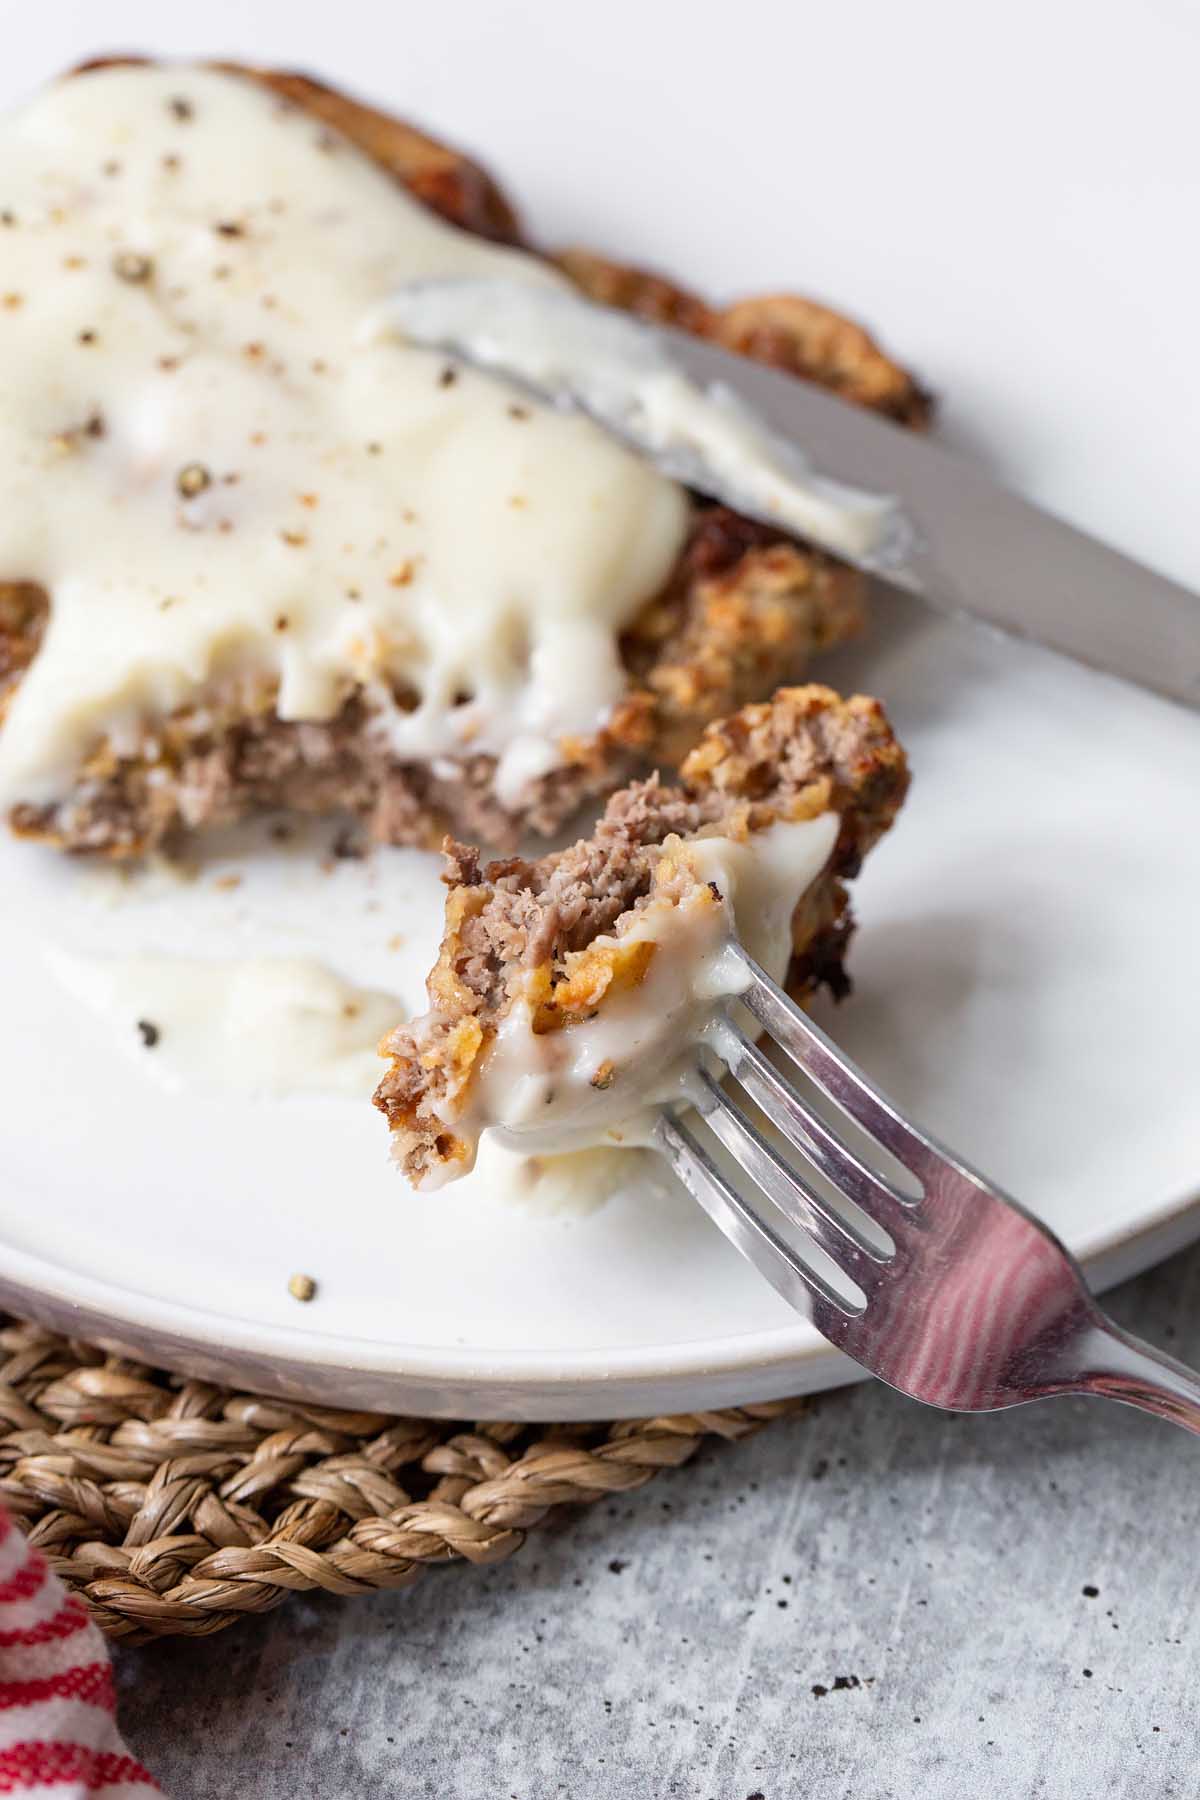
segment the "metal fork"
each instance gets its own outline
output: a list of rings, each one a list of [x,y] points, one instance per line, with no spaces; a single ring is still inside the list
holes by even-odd
[[[661,1112],[654,1139],[684,1185],[731,1241],[790,1303],[807,1312],[823,1336],[885,1382],[914,1399],[951,1411],[986,1411],[1060,1394],[1098,1395],[1144,1409],[1200,1435],[1200,1378],[1181,1363],[1118,1328],[1098,1307],[1075,1260],[1047,1227],[904,1117],[738,945],[748,984],[737,1000],[818,1089],[916,1179],[920,1197],[909,1197],[829,1125],[726,1010],[711,1029],[705,1046],[809,1168],[819,1172],[843,1198],[837,1205],[772,1145],[702,1058],[697,1061],[691,1102],[753,1185],[753,1197],[730,1180],[679,1113]]]

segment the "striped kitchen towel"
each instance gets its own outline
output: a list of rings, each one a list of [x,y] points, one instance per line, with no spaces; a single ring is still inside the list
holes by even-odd
[[[38,1550],[31,1547],[7,1514],[0,1508],[0,1795],[34,1794],[41,1800],[79,1800],[86,1796],[104,1796],[104,1800],[146,1800],[160,1791],[147,1771],[127,1751],[117,1731],[112,1669],[105,1643],[81,1601],[68,1595]]]

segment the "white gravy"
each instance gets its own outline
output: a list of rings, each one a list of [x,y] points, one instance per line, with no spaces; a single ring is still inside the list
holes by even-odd
[[[668,473],[750,515],[804,537],[857,563],[896,575],[902,568],[914,535],[895,502],[823,476],[795,444],[779,436],[727,386],[693,382],[652,328],[618,311],[598,306],[573,293],[492,276],[421,281],[391,296],[374,329],[397,328],[412,340],[459,350],[479,366],[523,382],[563,404],[578,405],[650,456]]]
[[[488,1053],[472,1095],[470,1131],[494,1129],[499,1142],[530,1155],[550,1155],[594,1145],[635,1145],[647,1142],[661,1103],[687,1099],[696,1050],[724,1001],[745,989],[745,966],[728,951],[734,935],[775,981],[783,981],[791,953],[791,919],[798,898],[826,865],[838,833],[839,817],[831,813],[801,822],[780,822],[742,843],[718,836],[689,841],[684,850],[702,880],[716,885],[722,904],[649,908],[621,942],[652,938],[656,948],[643,982],[603,1003],[595,1017],[557,1032],[534,1034],[529,1005],[520,1001],[507,1015]]]
[[[328,720],[360,683],[380,706],[379,727],[399,754],[419,759],[478,750],[499,757],[498,793],[513,806],[532,777],[558,763],[562,738],[594,731],[624,688],[618,633],[671,571],[688,526],[684,491],[590,421],[537,403],[499,380],[366,328],[392,290],[419,277],[483,274],[553,288],[564,280],[536,258],[478,240],[436,217],[325,124],[244,78],[192,67],[115,67],[60,80],[0,123],[0,578],[38,582],[51,596],[50,626],[0,731],[0,802],[53,800],[102,736],[121,742],[155,717],[237,677],[279,680],[278,713],[287,720]],[[412,690],[412,710],[389,704],[394,687]]]
[[[118,957],[83,955],[56,948],[46,952],[52,973],[75,998],[103,1019],[117,1042],[156,1084],[172,1092],[279,1098],[301,1093],[355,1097],[367,1102],[381,1074],[377,1045],[403,1011],[393,994],[352,986],[324,964],[305,958],[249,958],[227,961],[158,955]]]

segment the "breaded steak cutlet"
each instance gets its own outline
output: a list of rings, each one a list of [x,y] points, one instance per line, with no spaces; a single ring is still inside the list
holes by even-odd
[[[280,681],[264,675],[205,679],[155,712],[98,728],[55,792],[16,796],[9,817],[17,833],[74,851],[121,856],[139,854],[176,834],[273,808],[358,815],[377,840],[432,845],[447,831],[504,849],[525,832],[552,833],[589,797],[609,791],[643,761],[677,766],[709,722],[797,677],[814,654],[860,629],[862,578],[832,557],[718,506],[693,499],[675,567],[623,628],[618,647],[624,691],[595,728],[559,740],[556,766],[534,772],[517,799],[496,791],[497,755],[470,748],[436,756],[407,753],[379,725],[381,708],[411,712],[417,700],[402,684],[383,694],[377,681],[349,685],[331,717],[280,716]],[[860,327],[810,300],[774,295],[715,307],[658,276],[573,250],[549,256],[527,242],[514,208],[496,183],[472,160],[401,121],[301,75],[224,64],[229,78],[262,86],[329,134],[330,148],[353,146],[431,211],[479,239],[527,250],[596,300],[689,330],[913,427],[926,423],[930,397]],[[9,714],[51,628],[53,598],[25,567],[0,568],[0,721]],[[96,415],[64,422],[63,454],[104,452],[105,422]],[[216,242],[226,263],[237,254],[237,222],[218,221]],[[189,466],[179,476],[184,499],[215,477]],[[137,294],[143,275],[116,259],[114,282]]]

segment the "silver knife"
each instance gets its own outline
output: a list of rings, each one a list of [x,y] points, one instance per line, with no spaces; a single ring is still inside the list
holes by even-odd
[[[804,382],[676,330],[633,320],[559,291],[485,279],[418,283],[393,295],[377,328],[397,330],[411,340],[444,347],[561,403],[576,404],[653,455],[657,446],[593,376],[596,354],[632,358],[617,376],[667,370],[684,377],[696,396],[729,408],[791,459],[792,474],[813,493],[886,507],[894,500],[907,525],[903,549],[824,540],[839,553],[913,590],[941,609],[964,613],[1195,707],[1200,705],[1200,596],[1021,499],[963,456]],[[745,511],[781,524],[777,509],[723,482],[704,459],[657,455],[669,472]],[[509,330],[504,301],[516,293],[527,313]],[[564,320],[572,338],[568,354],[557,355]]]

